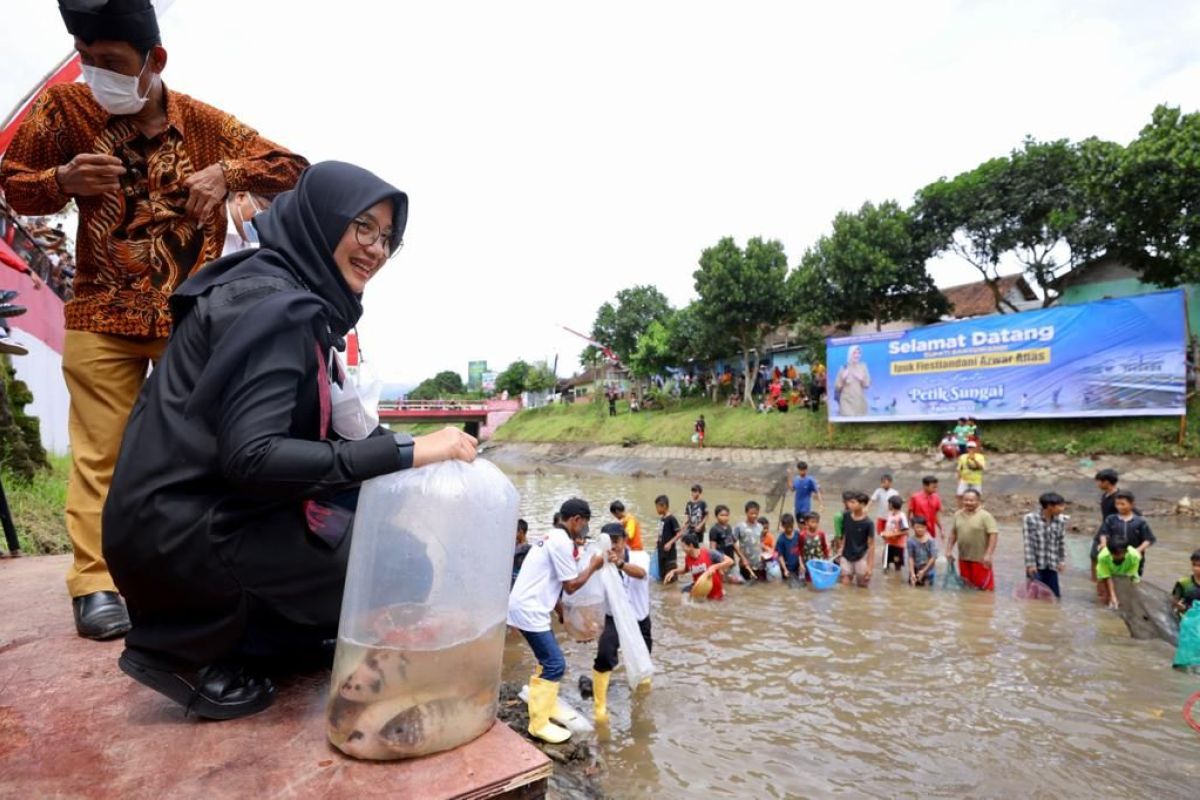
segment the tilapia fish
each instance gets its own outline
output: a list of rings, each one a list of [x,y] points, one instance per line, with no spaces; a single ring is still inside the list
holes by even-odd
[[[384,649],[372,649],[367,651],[363,659],[340,684],[338,693],[341,698],[355,702],[371,702],[391,699],[405,689],[405,657],[396,650]]]
[[[340,742],[334,742],[342,751],[354,757],[377,760],[419,756],[453,748],[485,732],[495,719],[497,708],[495,698],[489,694],[470,697],[444,697],[405,707],[404,701],[383,701],[367,707],[355,722],[354,729]]]

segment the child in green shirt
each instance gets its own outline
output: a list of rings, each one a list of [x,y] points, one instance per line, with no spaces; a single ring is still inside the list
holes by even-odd
[[[1111,537],[1107,546],[1099,550],[1096,572],[1097,578],[1104,587],[1108,597],[1109,608],[1117,609],[1119,605],[1113,580],[1115,576],[1128,577],[1135,583],[1139,581],[1139,567],[1141,558],[1136,548],[1129,546],[1127,541],[1119,537]]]

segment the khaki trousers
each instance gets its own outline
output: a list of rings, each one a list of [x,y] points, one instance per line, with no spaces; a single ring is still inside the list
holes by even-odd
[[[157,362],[166,345],[166,339],[140,339],[114,335],[68,330],[64,342],[63,371],[70,397],[69,434],[72,462],[66,497],[66,526],[74,550],[74,562],[67,576],[68,591],[73,598],[101,591],[116,591],[102,554],[101,535],[101,516],[127,420],[152,363]]]

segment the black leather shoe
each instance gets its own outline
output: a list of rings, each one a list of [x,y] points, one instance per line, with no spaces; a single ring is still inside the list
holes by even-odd
[[[127,649],[120,657],[118,663],[121,670],[140,683],[162,694],[185,707],[185,713],[212,720],[226,720],[247,716],[265,710],[273,703],[277,691],[269,679],[248,676],[240,666],[228,665],[210,665],[195,671],[174,672],[153,668],[142,663]]]
[[[18,296],[19,292],[18,290],[9,289],[5,290],[0,290],[0,304],[5,304],[10,303]]]
[[[27,307],[10,303],[0,303],[0,316],[9,317],[18,316],[26,313]]]
[[[130,629],[131,625],[128,613],[116,592],[104,591],[73,598],[73,607],[75,623],[78,634],[82,637],[97,640],[106,640],[124,636]]]

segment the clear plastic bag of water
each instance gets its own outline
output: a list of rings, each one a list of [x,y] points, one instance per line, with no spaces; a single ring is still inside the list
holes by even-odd
[[[363,485],[356,513],[327,711],[329,741],[350,756],[381,760],[414,757],[457,747],[485,733],[495,720],[506,629],[505,624],[518,505],[517,491],[499,469],[483,459],[470,463],[450,461],[375,478]]]

